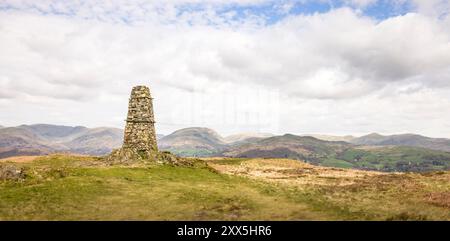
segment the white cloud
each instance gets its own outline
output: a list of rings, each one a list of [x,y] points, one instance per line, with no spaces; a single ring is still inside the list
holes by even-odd
[[[448,0],[412,0],[412,3],[417,9],[421,13],[433,16],[437,16],[448,15],[450,12],[450,1]]]
[[[379,0],[345,0],[345,2],[348,2],[346,3],[360,8],[364,8],[376,3]]]
[[[105,10],[113,6],[93,4],[76,10],[81,12],[75,16],[50,14],[43,16],[33,11],[4,11],[0,13],[0,117],[3,125],[40,122],[96,126],[107,125],[122,126],[129,92],[133,85],[146,84],[151,86],[154,97],[159,132],[166,133],[182,127],[198,125],[213,127],[224,133],[243,131],[346,134],[380,131],[388,133],[401,132],[415,132],[439,137],[450,131],[450,116],[442,111],[450,107],[450,35],[448,18],[436,18],[422,13],[412,13],[379,21],[362,15],[355,10],[343,8],[320,14],[290,16],[272,25],[266,25],[258,15],[235,20],[232,11],[226,15],[220,14],[212,7],[179,15],[173,6],[157,2],[162,9],[121,4],[121,13],[130,12],[126,17],[144,20],[132,25],[122,21],[110,21],[124,16],[115,15],[105,20]],[[77,2],[67,5],[55,5],[53,11],[66,12],[75,11]],[[38,2],[33,9],[49,8],[48,2]],[[81,16],[103,16],[98,19],[85,19]],[[248,1],[243,4],[255,4],[259,1]],[[256,98],[241,99],[242,95]],[[30,4],[27,0],[16,4]]]

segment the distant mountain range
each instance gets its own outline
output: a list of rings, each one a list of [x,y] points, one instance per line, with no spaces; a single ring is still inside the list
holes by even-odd
[[[360,145],[390,146],[402,146],[421,147],[430,149],[450,152],[450,139],[440,138],[431,138],[419,135],[413,134],[405,134],[384,136],[376,133],[373,133],[368,135],[357,138],[351,139],[349,142],[353,144]]]
[[[178,155],[203,157],[212,156],[221,156],[247,158],[287,158],[301,160],[318,165],[369,170],[390,171],[415,171],[419,172],[437,170],[450,170],[450,140],[431,138],[410,134],[387,136],[383,136],[376,134],[370,134],[362,137],[318,135],[300,136],[289,134],[274,136],[270,134],[250,133],[239,134],[226,137],[222,137],[213,130],[205,128],[185,128],[177,131],[160,139],[159,144],[160,149],[170,151]]]
[[[299,136],[290,134],[276,136],[266,133],[245,133],[222,137],[212,129],[197,127],[178,130],[168,135],[157,135],[159,149],[170,151],[181,156],[192,156],[203,157],[212,156],[278,158],[286,158],[302,160],[318,165],[389,171],[416,171],[450,169],[450,140],[442,138],[431,138],[413,134],[408,134],[385,136],[374,133],[362,137],[318,135]],[[115,128],[88,128],[80,126],[73,127],[41,124],[35,125],[23,125],[15,127],[6,127],[0,128],[0,158],[19,155],[42,155],[57,152],[62,152],[95,155],[104,155],[121,146],[123,137],[123,130]]]
[[[115,128],[88,128],[80,126],[75,127],[41,124],[34,125],[23,125],[15,127],[5,127],[0,129],[0,158],[5,157],[19,155],[42,155],[57,152],[64,152],[94,155],[101,155],[109,152],[113,149],[121,145],[123,136],[122,130]]]
[[[226,137],[221,137],[218,133],[211,129],[198,127],[192,127],[178,130],[169,135],[162,137],[158,142],[159,149],[170,151],[178,155],[185,156],[207,156],[222,155],[221,153],[231,147],[253,142],[272,136],[272,134],[260,133],[245,133],[233,135]]]
[[[211,129],[196,127],[191,128],[187,128],[176,131],[169,135],[163,137],[158,141],[158,145],[160,149],[164,150],[168,150],[182,156],[209,156],[219,152],[226,148],[227,144],[224,138],[219,135],[218,133]]]
[[[320,140],[331,141],[341,141],[350,142],[357,137],[349,135],[343,136],[326,135],[314,134],[308,134],[306,135],[301,135],[304,136],[310,136],[316,138]]]
[[[345,142],[335,142],[320,140],[316,138],[308,136],[298,136],[290,134],[286,134],[282,136],[274,136],[239,145],[234,145],[225,150],[222,154],[229,157],[238,157],[251,158],[255,157],[270,158],[286,158],[304,160],[308,160],[319,159],[342,151],[352,145]]]
[[[253,133],[243,133],[231,135],[224,138],[225,142],[228,143],[238,143],[249,142],[249,141],[261,139],[271,137],[275,135],[268,133],[259,133],[255,132]]]

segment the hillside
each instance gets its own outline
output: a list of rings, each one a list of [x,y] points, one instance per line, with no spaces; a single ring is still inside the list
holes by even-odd
[[[71,139],[75,137],[80,136],[89,131],[89,129],[85,127],[79,126],[72,127],[70,126],[53,125],[43,124],[37,124],[33,125],[21,125],[15,129],[20,129],[27,130],[45,140],[53,140],[63,142]]]
[[[273,137],[242,145],[235,146],[225,150],[222,154],[229,157],[248,158],[287,158],[306,161],[312,164],[332,167],[353,168],[365,170],[372,170],[392,172],[403,171],[423,172],[437,170],[450,170],[450,153],[422,148],[416,147],[390,146],[380,146],[376,147],[364,146],[354,146],[345,142],[338,142],[324,141],[311,137],[296,136],[288,135]]]
[[[19,155],[41,155],[51,153],[54,148],[52,144],[47,143],[47,141],[35,133],[29,130],[24,128],[19,128],[9,127],[0,129],[0,158]]]
[[[244,133],[223,137],[212,129],[196,127],[178,130],[168,135],[157,135],[159,148],[181,156],[190,157],[210,157],[214,156],[264,158],[289,158],[299,160],[303,160],[315,165],[394,172],[399,171],[407,171],[420,172],[450,169],[450,152],[447,151],[450,140],[431,138],[409,134],[389,136],[380,135],[375,133],[357,138],[349,136],[330,136],[326,135],[300,136],[288,134],[281,136],[273,136],[263,133]],[[123,137],[123,130],[114,128],[91,128],[39,124],[37,125],[23,125],[16,127],[9,127],[0,129],[0,158],[24,155],[44,155],[57,152],[96,155],[104,155],[121,146]],[[351,143],[343,141],[348,139]]]
[[[423,172],[439,170],[450,170],[450,153],[417,147],[397,146],[369,147],[364,145],[364,147],[350,148],[339,154],[335,158],[340,162],[348,163],[348,167],[366,170],[375,170],[391,172]]]
[[[408,134],[393,136],[384,136],[377,134],[372,134],[359,138],[355,138],[351,136],[338,136],[314,135],[319,138],[308,136],[298,136],[290,134],[265,138],[260,134],[243,134],[233,135],[226,138],[222,138],[212,130],[203,128],[188,128],[175,133],[169,140],[160,145],[161,149],[170,151],[183,156],[214,156],[260,158],[288,158],[305,161],[317,165],[393,172],[398,171],[405,171],[422,172],[436,170],[450,170],[450,154],[446,151],[448,139],[437,139]],[[160,142],[165,141],[164,137]],[[341,140],[351,141],[350,143]]]
[[[302,135],[305,136],[310,136],[320,140],[329,141],[341,141],[348,142],[350,143],[353,139],[357,138],[355,137],[350,135],[342,136],[327,135],[315,134],[310,134],[306,135]]]
[[[267,138],[250,143],[234,146],[224,151],[222,154],[229,157],[238,157],[251,158],[255,157],[266,158],[287,158],[310,161],[317,160],[337,153],[342,151],[350,146],[350,144],[343,142],[332,142],[324,141],[311,137],[296,136],[287,133],[286,135]]]
[[[95,155],[102,155],[110,153],[114,148],[119,148],[122,144],[123,132],[121,129],[109,128],[93,128],[95,129],[90,129],[83,134],[63,144],[69,147],[70,151],[75,153]]]
[[[255,140],[262,139],[274,136],[273,134],[267,133],[260,133],[254,132],[256,133],[241,133],[228,136],[224,138],[227,144],[228,143],[234,143],[234,144],[238,143],[251,142]]]
[[[405,134],[384,136],[376,133],[371,134],[350,140],[351,143],[358,145],[366,145],[387,146],[391,145],[398,146],[403,146],[420,147],[430,149],[443,151],[450,152],[450,139],[440,138],[433,138],[425,137],[420,135],[412,134]]]
[[[219,158],[205,159],[214,170],[167,166],[163,165],[129,167],[117,166],[105,166],[100,158],[58,155],[45,157],[22,159],[18,162],[10,158],[8,163],[0,161],[0,166],[12,165],[23,169],[26,174],[22,181],[5,181],[0,179],[0,220],[450,220],[450,172],[393,174],[365,171],[320,167],[297,161],[282,159],[235,159]]]
[[[75,127],[40,124],[35,125],[23,125],[16,127],[0,128],[0,158],[21,155],[42,155],[57,152],[68,152],[82,154],[101,155],[109,153],[112,149],[120,146],[122,141],[123,130],[112,128],[95,128],[91,129],[79,126]]]
[[[161,150],[167,150],[179,155],[184,156],[209,156],[215,154],[226,147],[226,142],[218,133],[211,129],[205,128],[195,127],[178,130],[168,135],[163,137],[159,140],[158,145]]]

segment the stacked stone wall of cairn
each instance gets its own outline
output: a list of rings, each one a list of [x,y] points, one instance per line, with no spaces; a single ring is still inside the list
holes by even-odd
[[[128,113],[125,130],[123,148],[129,148],[144,152],[158,152],[157,146],[156,135],[154,125],[155,121],[154,118],[152,98],[148,87],[144,86],[137,86],[133,88],[129,102]]]

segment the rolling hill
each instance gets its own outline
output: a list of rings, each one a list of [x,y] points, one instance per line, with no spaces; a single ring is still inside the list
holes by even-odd
[[[161,150],[170,151],[178,155],[189,157],[187,156],[204,157],[221,155],[221,152],[232,147],[255,142],[273,136],[272,134],[266,133],[241,133],[224,137],[221,136],[215,131],[209,128],[195,127],[178,130],[169,135],[163,137],[159,140],[158,145]]]
[[[273,134],[267,133],[259,133],[255,132],[257,133],[241,133],[232,135],[225,137],[226,144],[227,143],[234,143],[234,144],[238,143],[251,142],[260,139],[268,138],[274,136]]]
[[[237,145],[229,148],[222,153],[224,156],[233,157],[256,158],[254,157],[265,158],[287,158],[300,160],[311,161],[326,157],[330,155],[337,155],[335,154],[342,151],[346,148],[348,148],[352,145],[344,142],[334,142],[324,141],[308,136],[298,136],[290,134],[286,134],[282,136],[276,136],[259,140],[241,145]]]
[[[225,141],[218,133],[211,129],[205,128],[195,127],[178,130],[168,135],[163,137],[159,140],[158,145],[161,150],[166,150],[182,156],[210,156],[215,154],[221,150],[225,149],[226,145]]]
[[[251,133],[244,133],[223,137],[213,130],[206,128],[195,127],[178,130],[166,136],[157,134],[159,150],[168,151],[181,156],[202,157],[213,157],[272,158],[287,158],[305,161],[315,165],[385,171],[411,171],[418,172],[450,169],[450,140],[433,138],[410,134],[387,136],[380,135],[375,133],[357,138],[349,136],[331,136],[323,135],[299,136],[288,134],[281,136],[273,136],[269,134]],[[56,152],[96,155],[104,155],[121,146],[123,135],[123,130],[114,128],[88,128],[80,126],[75,127],[40,124],[36,125],[23,125],[15,127],[7,127],[0,129],[0,158],[24,155],[43,155]]]
[[[0,129],[0,158],[19,155],[41,155],[51,153],[54,148],[53,144],[47,143],[45,139],[41,138],[40,136],[33,132],[25,128],[13,127],[9,127]]]
[[[398,146],[356,146],[346,142],[323,141],[312,137],[298,136],[287,134],[285,135],[268,138],[251,143],[230,147],[220,154],[228,157],[245,158],[286,158],[305,161],[312,164],[324,166],[349,168],[353,168],[365,170],[372,170],[392,172],[400,171],[407,172],[411,171],[420,172],[450,169],[450,153],[446,152],[418,147]]]
[[[121,129],[109,128],[95,128],[89,129],[84,133],[69,141],[64,143],[65,145],[69,147],[70,152],[78,153],[83,154],[98,155],[102,155],[110,153],[114,149],[120,147],[122,144],[123,132]]]
[[[348,142],[350,143],[353,139],[357,138],[351,135],[341,136],[328,135],[318,134],[309,134],[307,135],[302,135],[305,136],[310,136],[320,140],[331,141],[343,141]]]
[[[450,153],[442,151],[435,150],[418,147],[398,146],[381,146],[377,147],[371,146],[364,146],[362,147],[356,147],[347,149],[331,159],[325,160],[325,164],[328,160],[328,166],[332,166],[336,163],[343,162],[347,163],[348,167],[366,170],[374,170],[392,172],[424,172],[440,170],[450,170]]]
[[[9,127],[0,129],[0,158],[21,155],[42,155],[57,152],[68,152],[81,154],[98,155],[108,154],[112,149],[120,146],[122,141],[122,130],[114,128],[88,128],[79,126],[75,127],[40,124],[35,125],[23,125],[16,127]]]
[[[403,146],[420,147],[429,149],[445,151],[450,152],[450,139],[440,138],[432,138],[414,134],[405,134],[384,136],[376,133],[371,134],[350,140],[351,143],[358,145],[364,145],[387,146]]]

